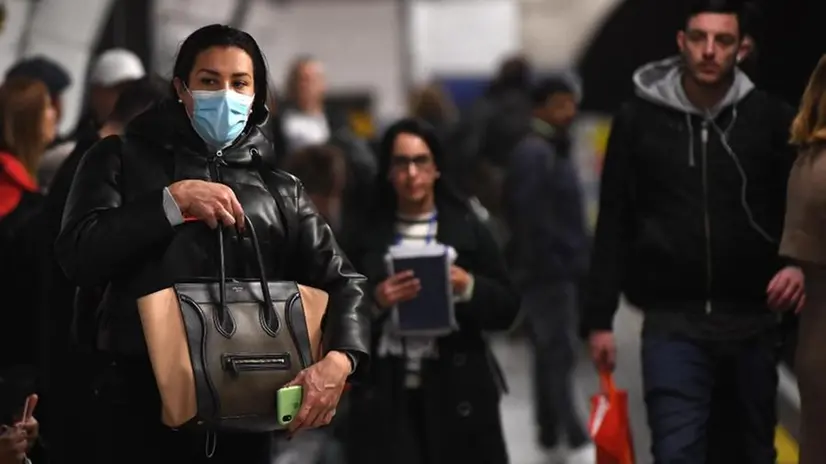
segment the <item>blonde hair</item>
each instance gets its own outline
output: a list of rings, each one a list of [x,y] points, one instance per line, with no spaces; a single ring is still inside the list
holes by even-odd
[[[50,99],[47,87],[39,80],[24,78],[10,78],[0,86],[0,149],[7,151],[21,161],[29,173],[35,178],[41,158],[47,145],[43,132],[44,117],[47,109],[50,104]]]
[[[286,100],[294,104],[298,96],[298,86],[300,74],[304,67],[311,64],[320,63],[316,58],[310,55],[302,55],[296,58],[295,58],[290,67],[285,85],[286,89]]]
[[[415,90],[410,94],[408,103],[410,116],[415,117],[429,121],[450,121],[456,118],[457,114],[457,110],[451,99],[442,87],[435,82]]]
[[[799,111],[792,124],[791,131],[791,144],[802,146],[826,142],[826,54],[820,60],[812,74],[801,100]]]

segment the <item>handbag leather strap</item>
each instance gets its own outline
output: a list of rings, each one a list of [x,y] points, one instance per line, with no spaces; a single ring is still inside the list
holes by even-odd
[[[248,216],[244,214],[245,228],[249,235],[252,243],[259,275],[260,284],[266,306],[263,312],[263,318],[266,328],[273,333],[278,331],[278,319],[274,311],[274,306],[266,275],[259,241],[252,222]],[[219,249],[219,307],[215,312],[218,331],[225,337],[229,338],[235,333],[235,324],[226,304],[226,286],[227,282],[226,273],[224,238],[224,229],[220,227],[218,231]]]

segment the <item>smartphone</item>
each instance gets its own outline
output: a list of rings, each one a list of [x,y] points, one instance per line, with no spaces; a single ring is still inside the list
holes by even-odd
[[[287,427],[298,413],[300,409],[303,397],[303,390],[301,386],[291,386],[282,388],[277,391],[277,412],[279,424]]]

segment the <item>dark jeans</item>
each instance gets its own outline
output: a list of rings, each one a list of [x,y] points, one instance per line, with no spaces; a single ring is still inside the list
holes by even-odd
[[[542,446],[551,448],[559,444],[563,432],[570,446],[576,448],[586,444],[589,440],[581,420],[575,410],[572,392],[572,374],[574,366],[574,351],[578,286],[573,282],[559,282],[551,284],[529,287],[523,291],[523,309],[528,332],[534,348],[534,387],[536,418],[540,433],[539,440]]]
[[[643,336],[642,355],[643,380],[648,421],[652,436],[652,453],[656,464],[703,464],[707,462],[709,443],[725,442],[734,445],[741,453],[737,461],[750,464],[775,464],[774,432],[777,420],[775,403],[777,384],[775,337],[768,334],[740,341],[700,341],[662,335],[647,334]],[[708,428],[713,406],[713,393],[722,375],[730,375],[732,393],[729,397],[735,402],[726,406],[726,411],[732,415],[727,422],[733,425],[726,429]],[[726,436],[710,436],[713,431]]]

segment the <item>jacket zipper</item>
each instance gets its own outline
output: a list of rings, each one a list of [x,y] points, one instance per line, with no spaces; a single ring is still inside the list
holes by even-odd
[[[706,256],[706,277],[707,299],[705,303],[705,311],[707,315],[712,312],[711,292],[712,286],[712,261],[711,238],[711,231],[709,211],[708,186],[708,138],[709,134],[708,125],[708,120],[703,120],[701,132],[703,166],[702,169],[702,181],[704,208],[704,225]]]
[[[210,158],[208,164],[208,169],[209,181],[221,182],[221,177],[218,165],[222,162],[223,152],[222,150],[218,150],[213,157]]]

